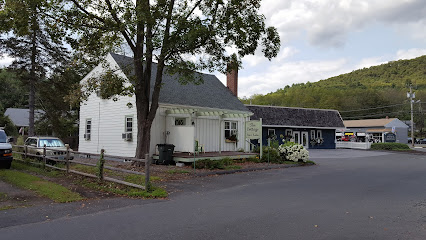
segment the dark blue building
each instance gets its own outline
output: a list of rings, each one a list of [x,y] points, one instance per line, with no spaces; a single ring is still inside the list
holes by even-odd
[[[263,145],[267,145],[267,138],[273,136],[282,144],[284,140],[302,144],[305,148],[316,149],[332,149],[336,148],[336,129],[340,129],[345,128],[344,124],[339,112],[335,110],[312,109],[268,106],[250,105],[245,105],[255,115],[251,116],[251,120],[258,120],[262,117],[262,127]]]

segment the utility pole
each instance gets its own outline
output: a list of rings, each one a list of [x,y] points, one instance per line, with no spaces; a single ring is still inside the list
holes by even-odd
[[[413,113],[413,98],[415,98],[415,93],[412,92],[412,85],[410,85],[410,91],[411,92],[407,93],[407,97],[410,99],[411,113],[411,133],[412,147],[414,147],[414,130]]]

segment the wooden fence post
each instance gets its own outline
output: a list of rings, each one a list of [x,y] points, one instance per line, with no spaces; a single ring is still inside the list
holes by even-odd
[[[99,161],[97,165],[98,165],[98,172],[99,176],[98,176],[100,181],[103,181],[104,179],[104,164],[105,160],[104,159],[104,154],[105,150],[103,149],[101,149],[100,157]]]
[[[67,144],[65,145],[67,149],[66,160],[66,173],[69,174],[69,162],[70,152],[70,148],[69,144]]]
[[[151,162],[150,159],[149,154],[145,154],[145,189],[146,191],[150,191],[150,166]]]
[[[24,148],[24,154],[25,152],[24,156],[25,160],[27,157],[27,151],[28,153],[27,145],[25,145]]]
[[[45,168],[46,162],[46,144],[44,144],[43,151],[43,168]]]

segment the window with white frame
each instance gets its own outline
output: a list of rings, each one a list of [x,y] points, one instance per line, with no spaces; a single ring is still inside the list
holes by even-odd
[[[175,118],[175,126],[182,126],[186,125],[186,118]]]
[[[310,133],[311,135],[311,139],[315,139],[316,137],[316,136],[315,132],[316,134],[315,130],[311,130]]]
[[[270,138],[274,136],[275,136],[275,129],[268,129],[268,138]]]
[[[84,139],[86,140],[90,140],[91,138],[91,132],[92,120],[90,119],[86,119],[85,130]]]
[[[285,132],[285,137],[292,138],[292,129],[286,129]]]
[[[133,130],[133,117],[131,116],[126,116],[125,119],[125,132],[127,133],[131,133]]]
[[[322,138],[322,130],[317,130],[317,138]]]
[[[225,121],[225,138],[232,141],[236,141],[237,139],[237,122],[235,121]]]

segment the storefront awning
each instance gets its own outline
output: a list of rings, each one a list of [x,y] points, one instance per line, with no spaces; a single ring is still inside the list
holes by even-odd
[[[380,128],[378,129],[369,129],[365,132],[372,133],[380,133],[387,132],[391,132],[391,129],[387,128]]]

